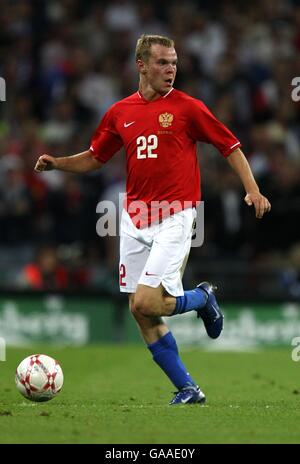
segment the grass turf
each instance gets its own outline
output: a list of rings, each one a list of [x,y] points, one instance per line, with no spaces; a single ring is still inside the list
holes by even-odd
[[[75,443],[139,444],[264,443],[300,443],[300,363],[291,361],[291,347],[248,353],[210,353],[199,350],[184,352],[182,356],[192,375],[196,379],[207,396],[206,406],[192,405],[168,406],[174,388],[152,361],[148,352],[141,346],[93,346],[82,348],[67,348],[55,349],[43,345],[24,349],[7,349],[7,362],[0,362],[0,443]],[[62,392],[49,403],[33,403],[23,398],[16,389],[14,383],[15,368],[22,359],[31,354],[41,352],[59,359],[64,371],[65,382]]]

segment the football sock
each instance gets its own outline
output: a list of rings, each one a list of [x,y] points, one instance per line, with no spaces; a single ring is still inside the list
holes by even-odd
[[[154,343],[148,345],[148,348],[151,352],[154,360],[166,374],[176,388],[180,389],[185,386],[192,385],[196,385],[194,381],[187,371],[179,356],[177,344],[175,339],[170,331]]]
[[[206,292],[200,288],[197,288],[193,290],[185,291],[183,296],[176,297],[176,306],[171,316],[188,312],[197,309],[201,308],[205,306],[208,298],[208,296]]]

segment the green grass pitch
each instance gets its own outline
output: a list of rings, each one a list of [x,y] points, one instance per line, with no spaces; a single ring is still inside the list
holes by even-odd
[[[300,443],[300,362],[293,362],[291,358],[291,347],[246,353],[219,353],[205,352],[199,349],[183,352],[182,356],[192,375],[196,379],[207,396],[206,406],[192,405],[168,406],[174,388],[152,361],[149,352],[142,346],[91,346],[83,348],[65,348],[55,349],[49,346],[35,346],[24,349],[7,349],[7,362],[0,362],[0,443],[75,443],[136,444],[270,443]],[[15,388],[14,375],[16,367],[23,358],[33,353],[45,353],[58,359],[64,370],[65,382],[62,392],[49,403],[33,403],[23,398]]]

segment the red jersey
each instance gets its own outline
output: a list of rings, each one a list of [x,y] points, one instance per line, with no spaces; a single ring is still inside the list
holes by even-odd
[[[172,88],[167,94],[153,101],[148,101],[138,92],[116,103],[107,111],[93,136],[90,149],[94,157],[102,163],[106,162],[124,145],[126,153],[127,175],[126,191],[127,201],[126,208],[132,218],[136,213],[136,208],[130,207],[137,202],[147,205],[148,213],[148,218],[140,220],[140,227],[149,225],[149,212],[153,203],[167,202],[182,206],[175,207],[173,212],[194,204],[201,199],[200,180],[200,174],[196,151],[197,141],[204,142],[214,145],[225,158],[241,145],[235,136],[219,121],[215,117],[202,102],[182,92]],[[151,223],[156,218],[152,209]]]

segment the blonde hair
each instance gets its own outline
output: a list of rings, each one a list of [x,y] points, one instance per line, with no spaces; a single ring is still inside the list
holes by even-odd
[[[145,62],[148,62],[151,52],[151,46],[154,44],[158,44],[168,48],[174,47],[174,41],[165,36],[155,35],[149,35],[143,34],[138,40],[137,42],[135,56],[136,61],[141,60]]]

